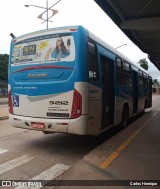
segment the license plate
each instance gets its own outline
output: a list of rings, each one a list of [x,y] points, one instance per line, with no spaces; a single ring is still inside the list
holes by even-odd
[[[43,129],[45,128],[45,124],[43,123],[36,122],[32,122],[32,124],[31,122],[32,128]]]

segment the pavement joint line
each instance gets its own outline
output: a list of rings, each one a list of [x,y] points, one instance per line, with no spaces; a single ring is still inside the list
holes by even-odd
[[[148,120],[137,130],[128,138],[112,153],[109,157],[100,164],[99,168],[103,169],[107,169],[112,162],[119,156],[120,152],[122,152],[132,141],[146,126],[150,121],[150,120],[158,114],[158,112],[156,112],[151,116],[152,117]]]

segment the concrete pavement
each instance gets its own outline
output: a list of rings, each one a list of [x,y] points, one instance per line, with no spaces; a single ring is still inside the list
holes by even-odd
[[[71,168],[67,172],[60,176],[54,184],[55,184],[54,189],[68,189],[77,187],[85,189],[94,188],[99,188],[99,187],[107,189],[124,189],[133,187],[137,189],[145,188],[150,189],[154,187],[160,188],[160,132],[160,106],[158,102],[152,111],[148,110],[145,114],[135,121],[131,123],[128,127],[122,130],[109,139],[107,140],[81,159]],[[160,100],[160,97],[155,97],[159,100]]]
[[[8,105],[8,98],[4,97],[2,97],[4,98],[0,97],[0,120],[8,119],[8,108],[7,103]]]
[[[9,103],[8,102],[8,97],[0,97],[0,105],[5,104]]]

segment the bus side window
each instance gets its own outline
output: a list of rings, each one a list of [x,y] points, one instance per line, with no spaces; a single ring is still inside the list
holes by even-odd
[[[129,63],[127,62],[123,61],[123,66],[124,80],[124,85],[129,87],[132,86],[131,71],[131,67]]]
[[[143,73],[144,79],[144,89],[147,89],[148,87],[148,81],[147,74],[145,73]]]
[[[120,58],[116,58],[116,60],[117,70],[123,71],[122,70],[122,62]]]
[[[123,75],[123,66],[122,62],[120,58],[116,58],[116,63],[117,73],[116,71],[117,75],[117,82],[119,85],[123,85],[124,84]]]
[[[89,80],[92,82],[98,82],[98,63],[97,52],[96,45],[93,43],[89,41],[88,44],[88,56],[89,72]]]
[[[144,87],[144,82],[143,73],[140,69],[139,72],[139,87],[142,88]]]
[[[116,59],[117,75],[117,83],[122,86],[129,87],[133,86],[132,85],[131,72],[131,65],[127,62],[118,57]]]

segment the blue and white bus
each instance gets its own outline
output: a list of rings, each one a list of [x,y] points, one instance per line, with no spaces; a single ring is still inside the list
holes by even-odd
[[[98,135],[109,128],[117,125],[126,126],[130,118],[142,112],[147,108],[152,107],[152,78],[142,69],[136,66],[126,57],[82,26],[75,26],[71,27],[66,27],[50,29],[31,33],[12,39],[11,45],[9,67],[9,83],[8,87],[9,95],[9,118],[12,126],[20,128],[37,130],[46,133],[52,133],[56,132],[71,133],[81,135]]]

